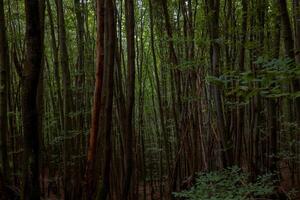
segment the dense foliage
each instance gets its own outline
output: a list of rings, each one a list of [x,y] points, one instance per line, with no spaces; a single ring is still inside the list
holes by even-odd
[[[237,199],[263,197],[274,198],[279,194],[291,199],[297,199],[297,191],[293,197],[288,197],[289,192],[300,187],[300,0],[48,0],[0,0],[0,198],[9,199],[20,198],[26,200],[46,199],[87,200],[169,200],[174,198],[173,193],[192,199]],[[190,181],[188,188],[185,184],[195,173],[200,173],[196,182]]]
[[[270,196],[274,193],[275,189],[275,185],[276,181],[272,178],[273,174],[269,174],[258,177],[256,181],[252,182],[250,180],[250,175],[241,171],[238,167],[232,167],[232,168],[221,170],[223,171],[214,171],[205,173],[203,172],[197,176],[195,185],[191,189],[187,191],[183,191],[180,193],[175,193],[176,197],[184,198],[190,200],[248,200],[266,197]]]

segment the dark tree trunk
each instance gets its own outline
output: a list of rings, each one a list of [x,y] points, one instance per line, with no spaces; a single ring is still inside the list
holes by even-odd
[[[60,124],[59,122],[60,131],[63,131],[63,122],[64,118],[63,109],[63,101],[61,91],[61,86],[59,72],[59,61],[58,48],[56,42],[55,29],[54,25],[52,12],[51,5],[49,1],[50,0],[46,0],[48,16],[49,20],[50,28],[51,41],[51,45],[53,56],[54,74],[56,86],[57,90],[56,91],[58,100],[58,104],[59,120]]]
[[[44,159],[46,154],[45,153],[44,137],[43,133],[44,123],[43,125],[44,113],[44,63],[45,57],[44,53],[42,56],[41,63],[40,75],[39,80],[37,93],[37,97],[36,102],[37,100],[38,120],[38,132],[40,144],[40,161],[41,176],[43,185],[44,187],[44,174],[45,176],[44,170],[45,166],[43,165],[45,164]],[[44,29],[45,25],[45,0],[39,0],[39,6],[40,24],[41,34],[42,52],[44,52],[44,39],[45,33]],[[44,193],[44,191],[41,192]]]
[[[7,119],[8,109],[7,110],[8,104],[7,105],[8,96],[8,80],[9,72],[8,74],[9,62],[8,45],[6,33],[6,22],[4,12],[4,7],[3,0],[0,0],[0,130],[1,134],[0,147],[2,162],[2,170],[0,173],[2,172],[4,180],[3,179],[3,184],[7,184],[7,182],[9,182],[10,175],[9,170],[9,165],[7,144],[8,130],[8,117]]]
[[[84,105],[84,91],[85,69],[85,60],[84,53],[85,49],[84,32],[84,24],[83,3],[79,0],[74,0],[75,10],[76,20],[76,24],[77,50],[78,55],[76,65],[77,74],[76,77],[76,87],[78,91],[76,93],[76,111],[81,113],[78,116],[76,121],[77,129],[82,130],[83,130],[84,121],[83,117],[83,113],[82,109]],[[77,149],[80,151],[80,148]]]
[[[133,117],[135,93],[134,87],[135,89],[135,40],[134,35],[135,33],[134,28],[135,30],[134,8],[134,4],[133,0],[125,0],[125,10],[126,22],[127,50],[128,56],[127,61],[128,73],[127,77],[128,81],[127,90],[126,113],[126,117],[125,140],[125,177],[123,185],[123,192],[122,199],[128,199],[130,189],[133,170],[133,163],[134,161],[133,156],[134,140]]]
[[[270,162],[269,160],[270,165],[269,167],[271,172],[275,174],[278,174],[278,157],[277,153],[279,152],[278,149],[278,134],[280,131],[280,127],[278,124],[278,110],[279,108],[277,99],[270,99],[268,102],[268,110],[269,114],[268,118],[269,124],[270,144]],[[280,55],[280,38],[281,32],[280,23],[281,19],[280,15],[278,11],[278,6],[275,6],[276,10],[278,13],[274,18],[275,30],[274,28],[273,39],[273,58],[278,59]]]
[[[286,0],[278,0],[279,8],[279,10],[281,14],[281,18],[283,27],[282,32],[283,30],[283,34],[284,42],[285,46],[286,56],[292,59],[294,59],[294,43],[292,31],[289,15],[288,11],[287,6]]]
[[[295,57],[294,42],[292,29],[288,11],[287,6],[286,0],[278,0],[279,9],[281,14],[283,38],[284,38],[285,50],[286,56],[291,59],[293,63],[297,63],[296,62],[298,58],[298,52],[295,60]],[[300,110],[300,98],[296,98],[298,99],[295,99],[295,114],[296,119],[300,124],[300,115],[298,111]],[[296,78],[296,79],[292,81],[293,91],[296,92],[300,90],[300,82],[299,78]],[[296,42],[296,48],[298,45],[298,41],[299,39],[297,37]],[[293,112],[289,113],[292,114],[292,113]]]
[[[207,3],[209,16],[209,29],[211,44],[210,54],[211,68],[211,74],[216,77],[219,77],[221,71],[220,60],[220,45],[217,40],[218,40],[220,36],[219,25],[220,1],[221,0],[208,0]],[[229,155],[229,153],[232,149],[231,144],[230,137],[228,134],[227,127],[225,121],[222,99],[222,94],[220,88],[215,85],[211,85],[211,91],[214,102],[215,109],[217,118],[217,128],[220,139],[220,145],[223,150],[222,151],[221,155],[224,166],[230,166],[232,159]]]
[[[24,158],[24,174],[22,198],[26,200],[33,200],[40,199],[40,184],[39,180],[40,170],[39,166],[40,148],[40,137],[38,134],[38,112],[36,103],[38,84],[40,76],[41,64],[43,52],[42,48],[41,33],[39,10],[40,9],[38,0],[25,0],[26,24],[26,61],[24,66],[22,98],[22,115],[23,125],[25,157]]]
[[[101,104],[104,107],[101,107],[100,115],[101,125],[102,123],[101,130],[99,127],[99,133],[105,137],[104,152],[104,158],[102,178],[98,185],[98,189],[97,200],[106,200],[110,190],[111,163],[112,157],[112,139],[111,135],[112,127],[112,116],[113,94],[114,83],[113,78],[114,70],[116,33],[115,14],[114,0],[105,0],[104,7],[104,61],[103,82],[101,100]]]
[[[248,1],[246,0],[242,0],[242,12],[243,10],[242,17],[242,27],[241,46],[239,62],[239,72],[242,73],[245,71],[245,52],[246,48],[245,47],[247,39],[248,11]],[[237,139],[236,142],[235,161],[239,164],[243,163],[242,162],[242,150],[243,152],[242,145],[243,141],[242,139],[244,136],[244,124],[245,126],[244,119],[245,107],[243,106],[238,109],[238,117],[237,115],[238,120],[236,136]]]

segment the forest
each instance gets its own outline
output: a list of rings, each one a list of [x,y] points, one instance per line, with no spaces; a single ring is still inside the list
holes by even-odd
[[[0,200],[148,200],[300,200],[300,0],[0,0]]]

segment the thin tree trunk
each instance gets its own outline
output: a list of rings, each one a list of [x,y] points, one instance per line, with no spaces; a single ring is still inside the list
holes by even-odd
[[[59,49],[60,57],[62,72],[63,85],[64,109],[64,163],[64,194],[66,200],[72,199],[73,194],[72,189],[73,188],[71,178],[72,180],[72,172],[71,163],[70,157],[72,157],[72,142],[71,138],[72,120],[71,116],[72,108],[72,99],[71,84],[69,66],[69,61],[67,45],[67,41],[65,25],[65,21],[63,4],[62,0],[57,0],[58,23],[59,27],[59,31],[58,35],[60,47]]]
[[[9,60],[8,45],[6,33],[6,22],[4,12],[4,7],[3,0],[0,0],[0,128],[1,136],[0,147],[1,155],[2,161],[1,159],[2,165],[3,167],[1,172],[0,173],[2,173],[4,179],[2,184],[6,184],[8,183],[10,178],[8,154],[7,144],[8,128],[8,108],[7,110],[8,104],[8,88],[9,64]]]
[[[44,112],[44,63],[45,57],[44,53],[42,56],[41,63],[41,67],[39,81],[37,93],[37,100],[36,98],[37,104],[37,110],[39,111],[38,116],[38,132],[39,136],[41,157],[40,158],[40,164],[42,176],[41,175],[42,181],[42,193],[44,194],[43,188],[44,190],[44,165],[45,164],[44,159],[46,154],[45,153],[44,137],[43,133],[43,129],[44,125],[43,126]],[[43,0],[39,0],[39,8],[40,22],[41,36],[42,48],[42,52],[44,52],[44,39],[45,33],[44,29],[45,23],[45,1]]]
[[[278,112],[279,108],[278,104],[278,100],[274,99],[270,99],[268,102],[269,119],[269,124],[270,144],[270,154],[271,152],[270,161],[270,171],[275,174],[278,174],[278,157],[277,153],[279,152],[278,149],[278,133],[281,131],[279,130],[280,126],[278,124]],[[280,37],[281,33],[280,22],[280,14],[278,14],[274,17],[274,21],[275,27],[273,37],[274,42],[273,49],[273,58],[278,59],[280,54]],[[277,8],[276,10],[278,13],[278,7],[279,6],[274,6]]]
[[[131,182],[133,170],[134,160],[133,156],[134,140],[133,117],[135,93],[134,87],[135,89],[135,40],[134,36],[135,32],[134,5],[133,0],[125,0],[125,11],[126,21],[127,51],[128,55],[127,62],[128,73],[127,77],[128,81],[127,88],[126,114],[125,147],[125,177],[123,185],[123,192],[122,199],[127,200],[129,197],[129,193],[131,186]]]
[[[220,45],[217,40],[219,39],[219,20],[220,4],[220,0],[209,0],[207,3],[209,11],[208,11],[211,15],[209,23],[209,28],[211,43],[210,57],[211,61],[211,74],[216,77],[218,77],[221,71],[220,66]],[[230,165],[231,161],[229,160],[229,156],[228,154],[229,150],[224,150],[227,149],[227,145],[231,145],[227,143],[229,138],[227,128],[225,121],[222,99],[221,90],[214,84],[211,88],[212,96],[214,100],[214,104],[216,108],[217,124],[217,128],[221,143],[220,145],[222,149],[223,149],[221,154],[222,160],[224,166]]]
[[[60,119],[58,124],[59,124],[60,131],[63,131],[63,123],[64,119],[63,106],[63,101],[61,92],[61,88],[59,72],[59,63],[58,48],[56,42],[55,30],[53,21],[53,17],[52,12],[51,5],[49,1],[50,0],[46,0],[48,16],[49,20],[50,28],[51,42],[51,46],[53,55],[54,75],[56,86],[56,90],[58,101],[59,119]]]
[[[84,34],[84,24],[83,5],[84,3],[79,0],[74,0],[75,11],[76,19],[76,34],[78,57],[77,56],[76,69],[77,70],[76,77],[76,87],[78,91],[76,91],[76,111],[81,113],[77,116],[76,122],[77,128],[77,129],[82,130],[83,130],[83,121],[84,123],[83,115],[84,97],[84,93],[85,67],[85,60],[84,53],[85,49]],[[77,149],[80,151],[80,148]]]
[[[245,107],[243,106],[238,105],[237,108],[237,120],[238,122],[235,135],[236,138],[235,151],[234,153],[235,159],[234,159],[237,164],[242,164],[242,151],[243,153],[242,145],[243,141],[242,139],[244,136],[244,124],[245,126],[244,120],[245,116],[244,115],[245,111]],[[241,45],[239,61],[239,72],[242,73],[245,71],[245,52],[246,48],[245,47],[247,36],[247,28],[248,22],[247,24],[248,18],[248,4],[247,0],[242,0],[242,12],[243,10],[242,17],[242,28]]]

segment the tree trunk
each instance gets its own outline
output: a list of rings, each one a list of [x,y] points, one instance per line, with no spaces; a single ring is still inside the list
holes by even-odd
[[[84,88],[85,72],[84,67],[85,69],[84,50],[85,52],[84,33],[84,27],[83,2],[82,4],[80,0],[74,0],[75,9],[76,21],[76,30],[77,50],[78,58],[77,56],[76,69],[77,70],[76,77],[76,89],[77,87],[76,96],[76,111],[81,113],[77,116],[76,123],[78,131],[79,130],[83,130],[83,126],[84,120],[83,115],[83,111],[82,109],[84,105]],[[80,148],[77,149],[80,151]]]
[[[220,62],[220,45],[217,40],[219,39],[219,20],[220,4],[220,0],[207,0],[208,10],[209,15],[210,13],[209,24],[209,29],[211,44],[210,56],[211,64],[211,74],[216,77],[219,77],[221,71]],[[230,136],[228,136],[227,125],[226,127],[224,112],[223,107],[221,90],[216,85],[212,85],[211,88],[212,96],[214,101],[214,105],[216,110],[217,122],[217,128],[221,143],[220,146],[223,149],[221,155],[224,166],[228,166],[231,162],[228,153],[231,148],[227,149],[227,146],[231,146],[230,141]]]
[[[45,153],[44,137],[43,133],[44,127],[43,121],[44,117],[44,66],[45,56],[43,53],[41,61],[41,65],[39,81],[37,93],[37,100],[36,98],[37,104],[37,110],[39,111],[38,116],[38,132],[40,144],[40,155],[41,153],[40,161],[42,184],[43,182],[42,186],[44,186],[44,178],[45,172],[44,174],[45,164],[44,159],[46,154]],[[44,39],[45,33],[44,29],[45,23],[45,0],[39,0],[39,6],[40,24],[41,34],[42,52],[44,52]],[[44,189],[44,187],[41,188]],[[44,193],[44,191],[41,192]]]
[[[0,173],[2,172],[4,178],[3,182],[5,182],[2,184],[7,184],[9,181],[10,176],[9,169],[8,151],[7,147],[8,125],[8,117],[7,119],[8,109],[7,110],[8,104],[7,105],[8,96],[8,80],[9,72],[8,74],[9,62],[8,45],[6,33],[6,22],[4,12],[4,7],[3,0],[0,0],[0,122],[1,138],[0,145],[2,167],[2,171],[0,171]]]
[[[25,143],[24,144],[25,151],[24,164],[24,178],[22,195],[22,199],[29,200],[33,200],[40,199],[39,165],[40,147],[40,137],[38,134],[38,113],[36,101],[37,94],[37,90],[40,74],[42,57],[43,53],[42,49],[41,32],[39,10],[39,0],[25,0],[26,24],[26,61],[24,66],[22,98],[22,110],[23,130]]]
[[[243,152],[242,145],[243,141],[242,139],[244,136],[244,119],[245,107],[243,106],[238,105],[237,108],[237,119],[236,132],[235,139],[236,137],[235,149],[234,153],[235,159],[234,158],[235,163],[240,165],[242,162],[242,150]],[[245,47],[247,36],[247,28],[248,22],[247,24],[248,18],[248,4],[247,0],[242,0],[242,29],[240,53],[239,62],[239,73],[243,73],[245,70],[245,52],[246,48]],[[238,102],[240,101],[238,98]]]
[[[286,0],[278,0],[279,8],[281,14],[281,18],[283,27],[282,32],[283,30],[283,35],[285,47],[286,56],[290,58],[290,59],[294,59],[294,45],[292,31],[291,25],[289,17],[289,13],[288,13]]]
[[[270,164],[269,168],[270,168],[271,173],[278,175],[278,157],[277,153],[279,152],[278,149],[278,133],[280,133],[280,127],[278,124],[278,112],[279,108],[278,104],[278,100],[274,99],[270,99],[268,102],[268,109],[269,115],[268,119],[269,123],[270,145],[270,153],[271,153],[269,162]],[[278,59],[280,55],[280,36],[281,31],[280,24],[281,18],[279,13],[278,10],[278,6],[274,6],[276,7],[276,12],[278,13],[274,18],[274,23],[275,27],[272,40],[273,39],[274,43],[273,48],[273,58]],[[279,177],[274,177],[277,178]]]
[[[127,51],[128,55],[127,62],[128,73],[127,77],[128,81],[127,90],[126,113],[125,146],[125,177],[123,185],[123,192],[122,199],[128,199],[130,189],[133,170],[133,161],[134,163],[133,155],[134,141],[133,116],[134,107],[135,91],[134,92],[135,84],[135,36],[135,32],[134,5],[133,0],[125,0],[125,11],[126,21]]]
[[[294,2],[294,12],[295,30],[295,49],[294,47],[295,58],[296,64],[300,64],[300,1],[298,0],[293,0]],[[299,112],[300,106],[300,100],[299,98],[295,100],[295,109],[296,113],[295,113],[297,120],[298,123],[300,123],[300,116]],[[293,84],[294,90],[296,92],[300,90],[300,80],[299,78],[295,80]]]
[[[62,70],[63,88],[63,94],[64,100],[63,104],[64,110],[64,153],[64,192],[66,200],[72,199],[73,192],[72,191],[72,171],[70,166],[71,162],[70,157],[72,157],[72,151],[73,153],[71,134],[70,132],[72,128],[72,121],[71,114],[73,106],[72,105],[72,99],[71,84],[69,66],[69,61],[67,45],[67,41],[65,25],[65,21],[63,4],[62,0],[57,0],[58,23],[59,29],[58,37],[60,46],[59,50]]]
[[[56,86],[56,90],[58,101],[58,102],[59,122],[59,124],[58,122],[60,129],[59,129],[62,133],[63,129],[64,114],[63,111],[63,101],[61,91],[61,86],[59,72],[59,61],[58,48],[56,42],[55,29],[54,25],[52,12],[51,5],[49,1],[50,0],[46,0],[47,5],[47,9],[50,27],[51,43],[51,45],[53,56],[54,74]]]
[[[98,185],[98,189],[97,200],[106,200],[108,195],[110,191],[110,183],[112,152],[112,139],[111,135],[112,127],[112,115],[113,93],[114,82],[113,79],[114,70],[116,34],[115,13],[114,0],[105,0],[104,7],[104,55],[103,88],[101,98],[101,106],[103,102],[103,107],[101,107],[101,111],[100,118],[102,126],[98,134],[102,132],[105,138],[104,151],[104,164],[102,178]]]
[[[104,55],[104,0],[99,0],[96,2],[97,4],[96,12],[97,16],[97,34],[96,65],[96,71],[94,95],[94,99],[92,111],[92,117],[91,128],[89,138],[88,150],[87,161],[86,176],[87,188],[86,188],[88,199],[92,197],[95,191],[95,187],[96,181],[94,174],[95,173],[96,147],[98,143],[97,140],[97,135],[99,131],[99,127],[100,123],[99,123],[101,99],[103,80]]]

